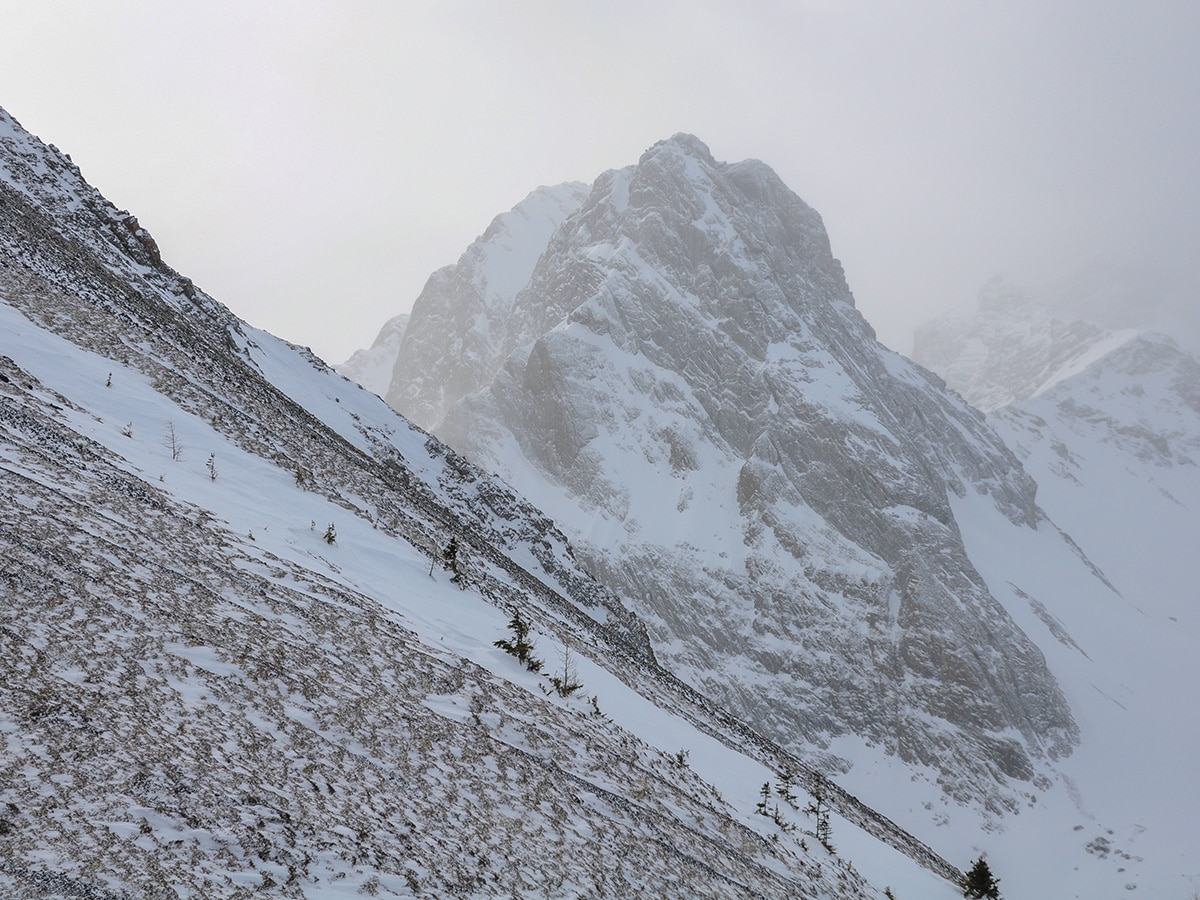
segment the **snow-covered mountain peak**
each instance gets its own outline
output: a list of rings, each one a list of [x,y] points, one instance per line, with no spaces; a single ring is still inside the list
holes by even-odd
[[[392,357],[391,374],[384,389],[379,392],[394,409],[406,409],[411,420],[429,429],[440,422],[447,409],[480,380],[489,378],[501,361],[512,314],[512,303],[517,292],[524,286],[557,225],[578,208],[588,194],[585,184],[568,183],[536,189],[510,211],[497,216],[456,264],[434,271],[415,303],[403,340]],[[429,350],[433,345],[441,348],[435,353]]]
[[[716,162],[712,156],[710,149],[701,139],[692,134],[684,132],[678,132],[670,137],[657,142],[645,151],[639,159],[638,165],[644,165],[650,160],[662,154],[673,154],[692,158],[711,166],[715,166]]]
[[[1022,286],[997,275],[989,279],[979,291],[977,302],[979,310],[988,314],[1005,314],[1014,311],[1027,310],[1036,304],[1031,293]]]
[[[687,283],[687,276],[719,278],[731,266],[746,263],[778,277],[793,268],[830,283],[829,298],[852,303],[840,266],[833,258],[822,218],[789,189],[769,166],[754,159],[732,164],[715,162],[704,144],[690,135],[678,135],[649,149],[628,172],[628,207],[610,224],[650,262],[675,269],[673,274]],[[592,232],[591,239],[601,242],[606,235]],[[732,302],[736,295],[727,294],[722,299]],[[706,248],[715,260],[704,259]]]
[[[474,272],[476,285],[488,305],[506,301],[527,282],[538,257],[533,250],[547,241],[560,222],[577,208],[587,189],[586,185],[575,182],[537,188],[511,210],[496,217],[475,244],[481,258]]]
[[[420,379],[392,384],[402,412],[445,409],[435,433],[521,488],[568,530],[587,568],[629,596],[650,629],[657,654],[704,692],[743,709],[756,728],[830,766],[851,764],[830,749],[860,739],[938,767],[945,792],[960,799],[993,795],[997,785],[1037,777],[1039,758],[1069,751],[1076,727],[1037,651],[983,586],[963,551],[950,496],[979,497],[1013,526],[1031,530],[1040,521],[1032,482],[978,413],[942,390],[940,382],[880,345],[856,308],[820,217],[761,162],[720,163],[694,138],[678,136],[654,146],[633,166],[603,173],[579,208],[558,225],[494,338],[499,363],[450,405],[441,390]],[[405,342],[397,372],[428,369],[456,351],[435,334],[428,343]],[[482,315],[478,299],[429,294],[422,314],[435,320]]]

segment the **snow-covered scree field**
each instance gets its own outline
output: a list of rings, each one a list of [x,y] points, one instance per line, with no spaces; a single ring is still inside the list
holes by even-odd
[[[0,892],[17,897],[227,896],[872,897],[954,897],[954,867],[658,668],[637,617],[578,568],[553,522],[303,351],[245,325],[160,261],[147,233],[89,189],[71,164],[3,118],[0,134],[0,491]],[[495,646],[518,608],[530,622],[543,673],[532,672]],[[815,839],[810,791],[827,798],[833,853]],[[458,584],[440,564],[451,537],[459,545]],[[550,679],[570,669],[582,688],[560,697]],[[762,785],[773,791],[760,813]]]

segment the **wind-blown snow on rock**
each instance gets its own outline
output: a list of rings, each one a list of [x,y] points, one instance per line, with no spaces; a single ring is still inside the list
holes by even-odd
[[[999,808],[1010,802],[1004,786],[1038,778],[1046,759],[1069,751],[1077,730],[1070,711],[1041,654],[991,595],[963,550],[949,497],[982,494],[1007,520],[1030,532],[1044,527],[1031,480],[979,415],[921,369],[879,345],[857,310],[820,218],[759,161],[719,164],[696,137],[680,135],[651,147],[635,166],[602,174],[581,206],[554,233],[525,285],[509,300],[508,331],[493,335],[494,346],[509,350],[494,376],[481,368],[436,431],[469,456],[500,473],[552,514],[573,537],[578,555],[600,579],[617,587],[648,624],[657,655],[697,687],[791,748],[837,767],[847,762],[819,749],[850,737],[931,769],[949,794]],[[430,297],[413,312],[412,335],[421,316],[470,319],[483,313],[469,295]],[[399,376],[388,398],[414,413],[442,400],[423,383],[405,385]]]

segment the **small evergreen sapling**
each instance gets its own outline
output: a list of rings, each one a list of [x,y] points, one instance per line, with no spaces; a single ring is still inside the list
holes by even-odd
[[[962,885],[964,897],[979,900],[986,898],[990,900],[1000,900],[1000,895],[998,887],[999,880],[994,877],[985,858],[981,855],[975,862],[965,877]]]
[[[760,801],[756,804],[755,813],[764,816],[769,816],[769,810],[768,805],[771,795],[771,790],[769,781],[764,783],[759,793],[760,797]]]
[[[336,543],[337,537],[336,529],[334,523],[331,522],[327,527],[323,536],[323,540],[328,544],[332,545]]]
[[[494,646],[514,656],[525,665],[529,671],[538,672],[542,667],[544,663],[533,656],[534,645],[529,639],[530,626],[521,616],[519,610],[516,610],[508,626],[513,635],[513,640],[502,639],[494,642]]]
[[[771,818],[784,834],[789,834],[796,830],[795,824],[787,821],[784,817],[780,808],[777,803],[772,807],[770,803],[772,794],[770,781],[763,783],[759,793],[760,798],[755,808],[755,813]],[[787,791],[786,787],[776,789],[783,797]]]
[[[814,835],[830,854],[835,853],[835,849],[831,842],[830,807],[820,788],[810,790],[812,800],[804,811],[815,816],[816,821]]]
[[[792,790],[795,780],[794,774],[790,768],[786,768],[778,776],[778,784],[776,788],[776,792],[780,798],[784,800],[794,810],[798,810],[796,803],[796,797]]]
[[[446,547],[442,550],[443,568],[452,573],[450,582],[465,588],[465,581],[459,565],[459,546],[456,537],[452,536]]]
[[[595,718],[608,718],[600,709],[598,702],[598,695],[592,695],[590,698],[591,712],[590,714]]]

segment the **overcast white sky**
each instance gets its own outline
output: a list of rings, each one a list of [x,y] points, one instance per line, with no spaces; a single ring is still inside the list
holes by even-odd
[[[886,343],[907,352],[913,327],[949,304],[971,302],[982,283],[997,271],[1034,284],[1094,260],[1156,258],[1179,270],[1171,276],[1192,290],[1200,241],[1200,103],[1200,2],[754,2],[431,2],[72,2],[0,0],[0,103],[33,132],[71,154],[90,182],[154,233],[167,261],[246,319],[338,363],[372,341],[384,319],[409,308],[432,270],[454,261],[491,220],[541,184],[593,179],[603,170],[634,163],[647,146],[680,130],[696,133],[720,160],[762,159],[823,216],[860,307]]]

